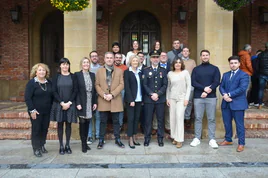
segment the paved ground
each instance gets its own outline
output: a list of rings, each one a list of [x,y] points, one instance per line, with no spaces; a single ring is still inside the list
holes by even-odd
[[[202,144],[195,148],[189,146],[190,140],[186,140],[184,146],[180,149],[175,148],[168,140],[165,140],[165,147],[159,147],[154,139],[148,147],[140,146],[135,149],[130,149],[128,146],[124,149],[118,148],[113,141],[108,141],[102,150],[96,150],[97,142],[91,145],[92,150],[85,154],[80,151],[80,142],[76,140],[71,142],[71,147],[74,153],[70,155],[58,155],[59,146],[57,141],[48,141],[46,146],[49,152],[41,158],[36,158],[32,152],[30,141],[18,140],[0,140],[0,177],[6,178],[11,177],[66,177],[159,177],[214,177],[220,178],[223,177],[247,177],[251,178],[260,177],[268,177],[268,143],[267,139],[247,139],[247,145],[245,151],[241,153],[236,152],[237,144],[226,147],[221,147],[215,150],[208,146],[208,140],[202,140]],[[126,146],[127,141],[123,140]]]

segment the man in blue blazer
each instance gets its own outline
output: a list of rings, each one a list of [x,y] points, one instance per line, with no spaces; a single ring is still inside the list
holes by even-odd
[[[239,69],[240,63],[240,58],[237,56],[231,56],[228,60],[231,71],[224,73],[220,86],[220,92],[223,97],[222,103],[221,107],[223,120],[226,133],[225,136],[225,140],[219,144],[221,146],[232,145],[232,119],[234,118],[236,125],[236,129],[238,137],[238,143],[237,152],[241,152],[244,150],[245,140],[244,114],[246,109],[248,109],[248,104],[246,94],[247,88],[249,83],[249,79],[248,74]]]

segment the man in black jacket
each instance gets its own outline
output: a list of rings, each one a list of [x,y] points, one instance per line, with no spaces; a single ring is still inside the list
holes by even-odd
[[[257,57],[259,63],[258,68],[259,66],[258,74],[259,72],[259,92],[258,96],[259,100],[259,104],[258,108],[261,109],[263,104],[264,89],[265,89],[268,78],[268,41],[265,45],[265,51],[264,51],[258,55],[258,59]]]
[[[149,146],[150,141],[151,137],[151,132],[153,115],[154,111],[156,112],[156,116],[158,121],[158,129],[157,133],[158,141],[159,146],[164,146],[163,140],[164,134],[164,110],[166,99],[166,90],[168,81],[167,80],[167,76],[166,69],[160,67],[159,62],[159,54],[157,53],[152,53],[150,59],[152,64],[153,65],[149,67],[144,69],[142,77],[143,79],[144,94],[143,98],[145,114],[145,131],[144,136],[145,134],[145,139],[144,146]]]

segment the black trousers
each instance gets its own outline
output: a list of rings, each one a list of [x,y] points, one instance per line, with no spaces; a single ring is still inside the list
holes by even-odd
[[[259,78],[255,76],[251,76],[251,80],[252,86],[250,92],[249,99],[249,103],[255,102],[254,103],[254,104],[258,104],[258,100],[259,84]]]
[[[145,114],[145,118],[144,133],[145,139],[149,139],[150,141],[151,137],[152,123],[154,111],[156,112],[157,121],[158,121],[157,135],[158,139],[163,139],[164,135],[164,120],[165,110],[164,112],[165,103],[160,103],[156,104],[152,103],[145,103],[144,106]]]
[[[127,133],[128,137],[132,137],[133,135],[137,134],[138,124],[140,116],[141,108],[141,102],[135,102],[135,106],[133,107],[129,105],[129,102],[127,105],[127,114],[128,118],[127,127]]]
[[[32,146],[34,150],[36,149],[40,149],[41,147],[41,146],[45,145],[46,141],[47,134],[50,121],[50,114],[37,114],[37,118],[35,120],[31,118],[30,118],[32,126],[31,138]]]
[[[86,146],[87,138],[88,134],[89,126],[90,119],[86,119],[82,118],[79,117],[79,129],[80,137],[82,144],[82,146]]]
[[[112,114],[113,126],[114,133],[115,139],[119,139],[120,137],[120,131],[119,116],[119,112],[115,112],[111,113],[110,111],[102,111],[98,112],[100,113],[100,132],[99,139],[104,140],[104,139],[106,132],[108,116],[109,112],[110,113]]]

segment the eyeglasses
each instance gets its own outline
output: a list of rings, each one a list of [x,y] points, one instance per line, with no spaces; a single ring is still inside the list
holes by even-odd
[[[91,56],[91,58],[98,57],[97,55],[93,55],[95,56]]]

